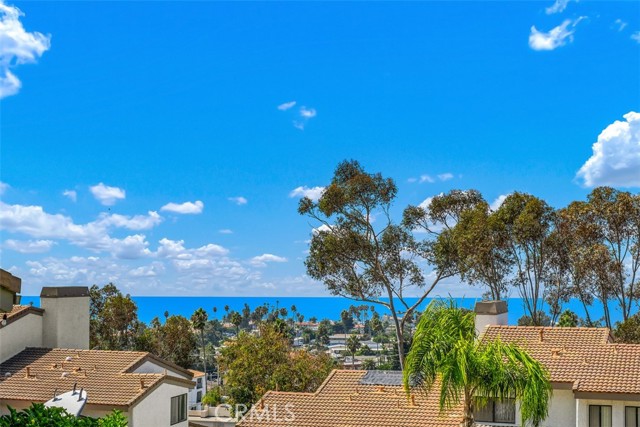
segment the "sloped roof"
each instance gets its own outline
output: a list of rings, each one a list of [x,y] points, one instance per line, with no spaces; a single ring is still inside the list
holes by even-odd
[[[194,385],[191,381],[165,374],[138,374],[132,372],[135,366],[146,360],[157,360],[149,353],[141,352],[37,348],[28,348],[0,365],[0,400],[21,400],[33,402],[44,402],[51,399],[55,390],[61,393],[72,390],[75,384],[88,392],[88,404],[129,407],[164,381],[176,382],[190,388]]]
[[[460,422],[461,408],[455,408],[446,414],[439,414],[437,393],[432,393],[427,397],[422,394],[415,394],[413,401],[406,395],[402,385],[385,385],[363,384],[362,381],[368,371],[334,370],[320,388],[314,393],[303,393],[267,392],[261,400],[238,425],[238,427],[281,427],[285,426],[306,427],[411,427],[419,426],[430,427],[458,427]],[[260,412],[265,410],[269,411],[269,419]]]
[[[518,326],[488,326],[482,337],[483,340],[494,340],[499,338],[504,342],[516,343],[527,350],[530,355],[545,365],[549,371],[552,382],[571,384],[575,392],[640,394],[640,345],[630,344],[617,344],[613,342],[609,329],[603,328],[522,327]]]
[[[6,315],[7,324],[11,323],[28,314],[33,313],[42,316],[44,310],[40,308],[35,307],[28,305],[13,305],[12,310],[6,313],[0,313],[0,318]]]

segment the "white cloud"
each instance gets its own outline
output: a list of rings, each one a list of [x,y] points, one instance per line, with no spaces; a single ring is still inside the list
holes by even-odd
[[[626,121],[616,121],[605,128],[600,134],[596,142],[592,145],[593,154],[580,169],[576,175],[581,179],[586,187],[593,187],[603,185],[626,187],[640,187],[640,112],[629,112],[623,116]]]
[[[9,185],[1,181],[0,182],[0,195],[3,195],[7,189],[11,188],[10,187]]]
[[[289,194],[289,198],[300,197],[307,197],[312,200],[315,201],[319,200],[323,193],[325,189],[325,187],[318,186],[314,187],[300,186],[291,191]]]
[[[292,108],[296,105],[296,101],[289,101],[291,102],[286,102],[279,105],[278,105],[277,109],[279,110],[284,111],[288,110]]]
[[[429,208],[434,197],[434,196],[426,198],[423,202],[422,202],[417,206],[424,209],[428,209]],[[443,194],[442,192],[441,195]]]
[[[302,105],[298,111],[298,118],[293,120],[293,126],[300,130],[304,130],[309,120],[317,116],[317,111],[313,108],[308,108]]]
[[[304,106],[300,108],[300,116],[304,118],[309,119],[314,117],[318,114],[314,108],[308,108]]]
[[[37,32],[26,32],[19,18],[24,15],[19,9],[13,6],[6,5],[4,2],[0,1],[0,99],[16,94],[21,87],[21,83],[17,76],[10,71],[18,65],[29,63],[34,63],[46,51],[50,48],[50,36]]]
[[[417,182],[421,184],[424,183],[434,183],[438,181],[444,182],[450,180],[454,178],[453,174],[449,172],[438,174],[434,177],[434,176],[428,174],[424,174],[417,178],[411,176],[407,181],[410,183],[415,183]]]
[[[55,242],[51,240],[35,240],[21,241],[11,239],[4,241],[3,247],[20,253],[43,253],[48,251],[54,246]]]
[[[151,252],[148,248],[149,245],[144,235],[136,234],[137,235],[128,236],[123,239],[111,239],[111,245],[110,250],[115,257],[122,259],[137,259],[149,256]]]
[[[500,207],[504,202],[508,196],[509,195],[499,195],[490,205],[490,207],[491,211],[495,211],[499,209]]]
[[[266,253],[259,256],[254,257],[249,261],[253,266],[260,267],[265,267],[269,263],[273,262],[278,263],[282,263],[287,262],[287,258],[282,257],[272,254]]]
[[[238,197],[229,197],[228,200],[240,206],[242,205],[246,205],[248,202],[248,201],[245,197],[241,196],[236,196]]]
[[[0,202],[0,230],[5,230],[11,233],[23,234],[36,239],[54,239],[65,240],[74,245],[97,252],[107,252],[117,257],[147,256],[150,252],[144,251],[147,245],[143,235],[128,236],[124,238],[115,238],[110,235],[111,228],[121,228],[133,230],[142,230],[151,228],[160,223],[161,218],[157,213],[152,211],[145,215],[127,216],[115,214],[102,214],[94,221],[84,224],[76,224],[70,217],[59,214],[48,214],[41,206],[10,205]]]
[[[204,206],[203,201],[198,200],[194,202],[186,202],[179,204],[171,202],[161,207],[161,211],[166,211],[181,214],[198,214],[202,213]]]
[[[64,190],[62,194],[64,196],[70,199],[71,201],[76,202],[77,200],[77,192],[74,190]]]
[[[132,230],[143,230],[150,229],[158,225],[162,222],[162,218],[156,211],[149,211],[147,215],[142,215],[128,216],[117,214],[101,214],[98,220],[93,223],[106,227],[111,227],[124,228]]]
[[[315,234],[317,234],[321,232],[328,232],[332,231],[332,228],[326,224],[323,224],[318,227],[312,229],[312,233]]]
[[[629,24],[621,19],[616,19],[614,22],[614,24],[619,32],[623,31],[626,27]]]
[[[554,5],[550,6],[545,9],[546,14],[554,14],[563,12],[567,7],[570,0],[555,0]]]
[[[565,45],[569,42],[573,42],[573,36],[576,25],[585,17],[580,17],[575,20],[567,19],[560,25],[547,32],[540,31],[534,26],[531,27],[531,32],[529,38],[529,45],[533,50],[542,51],[549,51]]]
[[[111,206],[115,204],[117,200],[125,199],[126,194],[124,190],[117,187],[113,187],[105,185],[102,182],[98,184],[90,187],[90,191],[98,201],[102,204],[106,206]]]
[[[217,231],[221,234],[233,234],[233,231],[230,229],[221,229]]]
[[[187,260],[192,260],[200,258],[204,258],[214,256],[226,256],[229,252],[227,249],[219,245],[213,244],[209,244],[193,249],[187,249],[184,245],[184,240],[175,241],[167,238],[160,239],[160,245],[155,254],[159,257],[163,258]]]
[[[631,35],[631,39],[639,43],[640,43],[640,31],[637,31]]]

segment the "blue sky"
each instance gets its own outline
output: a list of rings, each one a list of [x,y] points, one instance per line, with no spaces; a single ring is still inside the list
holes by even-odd
[[[554,0],[529,2],[263,2],[4,2],[0,7],[1,183],[0,227],[1,265],[23,278],[24,294],[37,294],[41,285],[101,284],[111,281],[135,295],[325,295],[323,287],[305,277],[303,262],[312,224],[296,212],[299,191],[327,184],[338,161],[355,157],[368,169],[394,178],[399,186],[398,209],[453,188],[477,188],[491,201],[516,190],[534,193],[558,207],[585,196],[593,185],[608,184],[638,192],[640,182],[640,92],[640,2],[581,2]],[[452,281],[439,287],[439,294],[471,295],[475,292]]]

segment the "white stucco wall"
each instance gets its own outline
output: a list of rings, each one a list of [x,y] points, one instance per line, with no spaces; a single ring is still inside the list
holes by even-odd
[[[625,406],[640,406],[640,402],[638,401],[633,402],[627,401],[605,400],[585,399],[577,399],[575,404],[577,417],[575,425],[576,427],[589,426],[589,405],[607,405],[612,406],[612,426],[616,427],[619,426],[624,426]]]
[[[43,344],[43,317],[37,314],[30,313],[0,328],[0,363],[8,359],[28,347],[41,347]]]
[[[185,379],[191,380],[191,377],[183,373],[176,370],[166,368],[148,360],[141,365],[132,372],[137,373],[155,373],[164,374],[166,370],[169,375]]]
[[[554,389],[549,409],[549,416],[539,427],[571,427],[576,425],[575,400],[572,390],[564,390]]]
[[[188,387],[165,383],[154,390],[132,408],[130,412],[129,427],[169,427],[171,418],[171,398],[177,396],[188,393]],[[188,427],[188,420],[180,423],[175,424],[170,427]]]
[[[40,301],[41,308],[45,310],[44,316],[43,347],[59,348],[89,349],[89,297],[66,297],[62,298],[42,297]]]

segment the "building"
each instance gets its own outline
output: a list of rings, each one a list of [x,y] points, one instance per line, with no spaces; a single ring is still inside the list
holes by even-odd
[[[195,386],[189,390],[188,401],[190,410],[197,410],[201,409],[201,403],[203,398],[207,391],[207,387],[206,374],[200,371],[189,369],[189,371],[193,376],[193,381],[195,382]]]
[[[8,412],[8,406],[18,409],[27,408],[32,402],[43,403],[57,395],[75,389],[83,389],[88,397],[82,415],[100,417],[118,408],[128,417],[129,427],[153,427],[168,426],[187,427],[187,394],[194,385],[191,372],[146,352],[89,350],[89,293],[87,287],[44,287],[41,293],[41,308],[19,304],[21,287],[20,279],[0,269],[0,293],[2,300],[0,308],[0,415]]]
[[[517,343],[549,370],[553,390],[548,417],[539,427],[640,427],[640,345],[616,344],[607,328],[522,327],[506,325],[506,303],[502,302],[478,303],[476,307],[476,326],[482,340],[500,339],[504,342]],[[454,407],[441,414],[438,409],[438,394],[435,390],[427,396],[417,393],[408,397],[403,389],[401,372],[359,371],[343,371],[333,372],[321,387],[314,393],[286,393],[269,391],[237,426],[242,427],[306,427],[337,426],[362,427],[436,427],[459,426],[462,415],[462,407]],[[476,422],[484,426],[521,426],[518,401],[493,402],[475,413]]]

